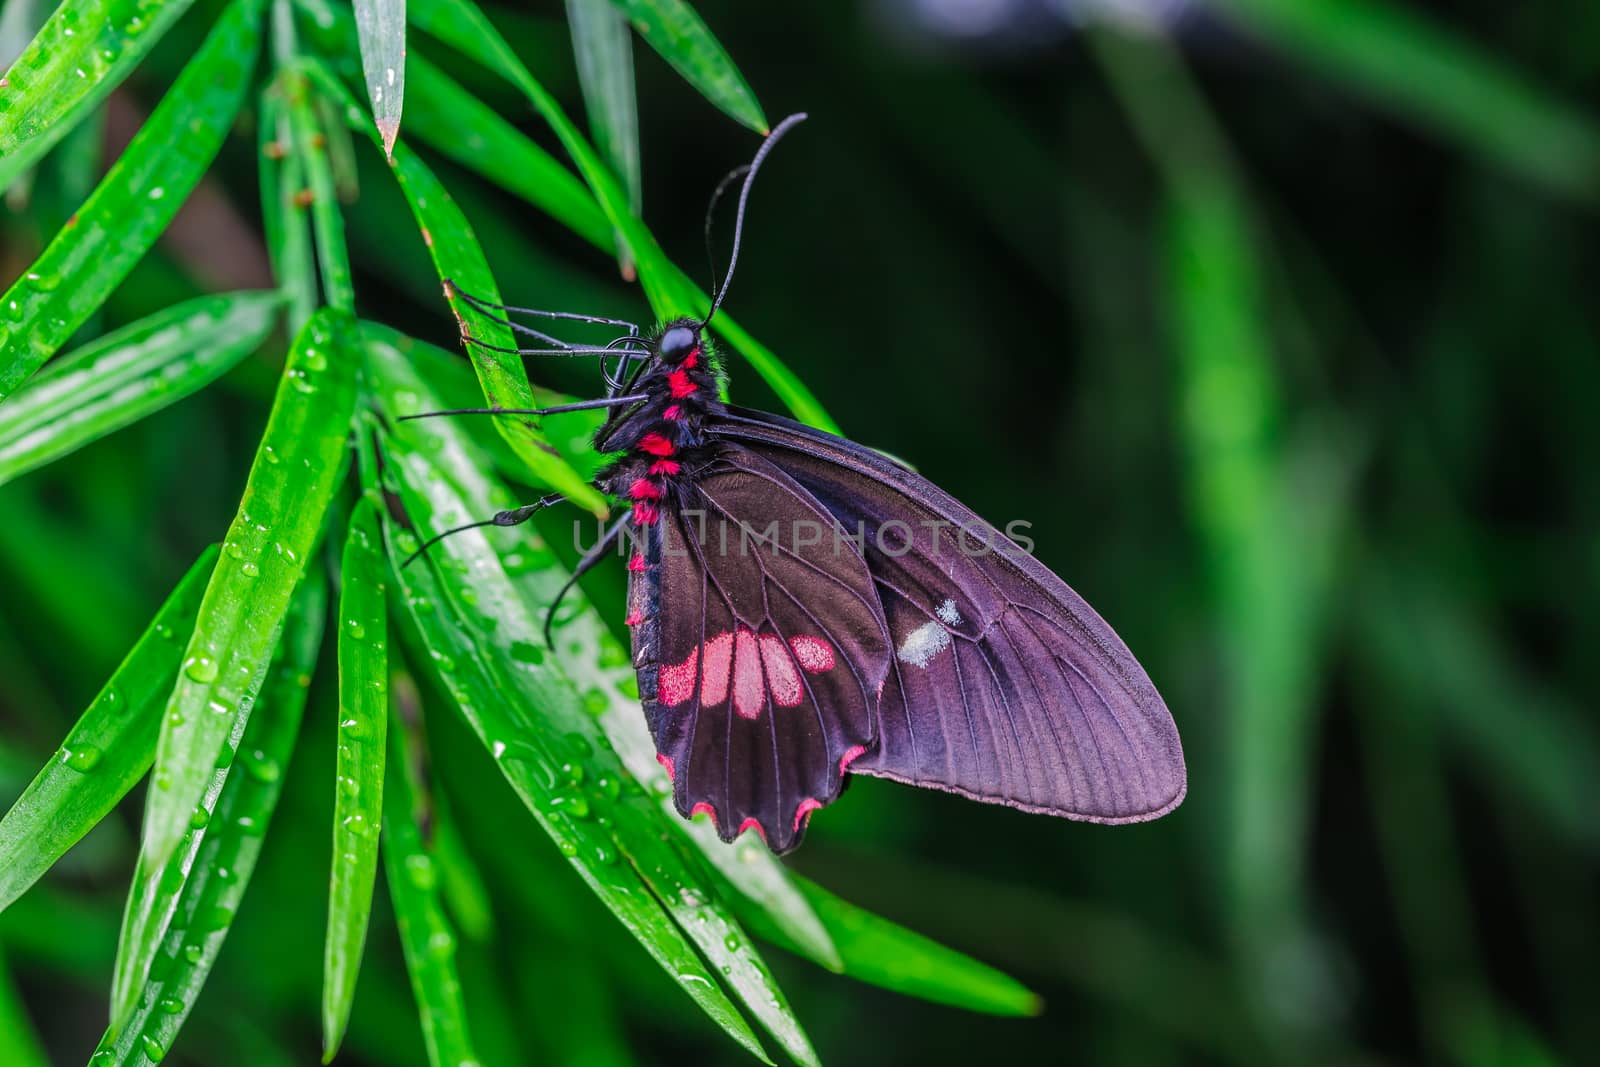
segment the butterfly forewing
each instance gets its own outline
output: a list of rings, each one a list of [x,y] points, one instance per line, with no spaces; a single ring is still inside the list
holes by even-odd
[[[725,840],[755,827],[779,853],[797,845],[810,812],[838,797],[845,765],[873,747],[875,708],[889,674],[892,651],[880,601],[864,560],[835,535],[842,535],[829,511],[776,465],[731,445],[711,467],[699,472],[672,507],[664,508],[643,555],[634,564],[630,621],[635,625],[635,658],[647,715],[663,763],[673,776],[676,805],[685,816],[708,810]]]
[[[763,413],[733,409],[710,433],[738,447],[729,454],[777,466],[814,496],[847,531],[860,535],[861,555],[873,579],[893,645],[886,684],[876,707],[876,742],[849,769],[1030,810],[1101,822],[1129,822],[1156,817],[1179,804],[1185,789],[1185,769],[1176,729],[1164,704],[1142,668],[1108,625],[1061,580],[965,507],[919,476],[863,447]]]

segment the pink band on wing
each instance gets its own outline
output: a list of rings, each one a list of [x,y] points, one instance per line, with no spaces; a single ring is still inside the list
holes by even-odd
[[[674,762],[672,758],[664,754],[658,753],[656,758],[658,762],[665,770],[670,780],[675,778],[675,771]]]
[[[816,637],[803,635],[792,638],[790,644],[797,658],[806,671],[816,673],[831,670],[835,664],[835,658],[832,646],[826,641]]]
[[[758,820],[753,817],[747,817],[741,823],[738,832],[741,834],[747,830],[754,829],[764,842],[768,839],[764,829]]]
[[[691,810],[690,816],[691,818],[703,812],[709,815],[714,826],[716,823],[716,813],[714,807],[708,802],[702,801],[695,804]]]

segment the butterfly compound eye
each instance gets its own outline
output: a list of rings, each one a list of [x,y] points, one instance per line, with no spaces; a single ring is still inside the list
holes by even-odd
[[[697,330],[688,326],[674,326],[665,331],[658,342],[657,351],[659,358],[666,362],[674,364],[682,362],[699,344],[699,335]]]

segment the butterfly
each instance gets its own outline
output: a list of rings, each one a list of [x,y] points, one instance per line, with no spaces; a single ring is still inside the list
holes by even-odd
[[[812,813],[836,800],[852,775],[865,774],[1032,812],[1110,824],[1149,820],[1175,809],[1186,793],[1186,771],[1177,728],[1151,680],[1115,632],[1068,586],[1009,537],[907,466],[850,440],[720,400],[724,376],[707,331],[736,267],[750,185],[771,147],[803,114],[775,126],[752,161],[722,183],[743,177],[731,260],[705,319],[675,318],[649,336],[618,320],[509,307],[456,293],[485,312],[519,312],[630,327],[628,334],[602,347],[574,346],[505,319],[553,347],[510,352],[597,355],[609,390],[604,398],[530,411],[469,409],[471,413],[545,415],[600,408],[609,412],[593,438],[597,451],[616,454],[594,483],[627,508],[580,562],[578,575],[624,545],[629,583],[626,619],[643,710],[680,815],[708,814],[724,841],[753,830],[779,855],[799,845]],[[553,496],[469,526],[514,525],[561,499]]]

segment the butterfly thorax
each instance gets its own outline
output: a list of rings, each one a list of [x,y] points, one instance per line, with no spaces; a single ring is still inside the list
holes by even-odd
[[[609,418],[596,432],[595,445],[599,451],[624,453],[600,472],[595,484],[604,492],[627,500],[632,506],[635,526],[655,526],[662,507],[675,500],[693,473],[709,459],[712,448],[703,434],[706,421],[726,410],[719,399],[719,371],[707,344],[695,329],[695,342],[683,352],[670,353],[659,342],[687,324],[671,323],[658,338],[657,354],[629,387],[629,392],[643,394],[647,398]]]

